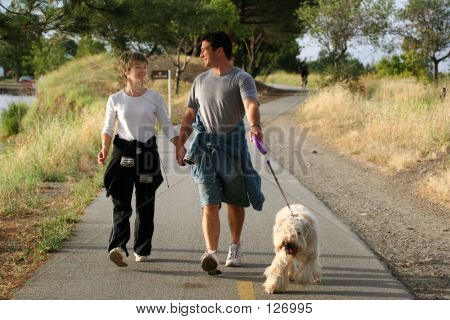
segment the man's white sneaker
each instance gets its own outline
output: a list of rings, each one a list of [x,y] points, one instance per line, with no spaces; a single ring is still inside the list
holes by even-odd
[[[225,266],[228,267],[240,267],[241,265],[241,248],[240,244],[236,244],[234,243],[230,245],[227,259],[226,260]]]
[[[137,262],[146,262],[150,260],[150,256],[149,255],[143,256],[141,256],[136,253],[134,253],[136,263]]]
[[[219,264],[219,260],[218,259],[215,251],[213,252],[209,252],[209,253],[206,251],[201,258],[201,265],[202,269],[208,273],[208,275],[217,275],[221,274],[221,271],[217,268]]]
[[[111,261],[117,265],[119,267],[127,267],[128,265],[124,260],[123,253],[125,252],[119,247],[112,249],[109,253],[109,257]]]

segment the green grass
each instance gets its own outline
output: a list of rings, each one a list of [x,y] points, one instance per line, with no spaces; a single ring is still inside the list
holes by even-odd
[[[21,122],[27,112],[29,107],[26,103],[16,102],[8,104],[6,109],[0,111],[0,119],[1,129],[2,135],[6,136],[10,136],[19,133],[21,126]]]
[[[92,200],[94,195],[98,193],[99,188],[101,185],[98,179],[90,177],[84,177],[72,185],[69,197],[70,201],[65,202],[64,207],[60,213],[38,225],[40,232],[37,247],[37,253],[42,254],[58,251],[62,246],[64,241],[72,234],[72,230],[74,226],[78,221],[85,208]]]

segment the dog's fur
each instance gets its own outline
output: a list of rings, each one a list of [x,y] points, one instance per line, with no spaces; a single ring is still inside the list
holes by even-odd
[[[273,238],[274,248],[276,255],[272,263],[265,271],[266,280],[264,284],[265,291],[269,293],[280,293],[286,291],[289,281],[293,281],[300,284],[319,283],[321,276],[321,266],[319,262],[318,235],[318,228],[313,213],[301,204],[290,205],[293,212],[293,216],[291,216],[291,212],[288,207],[285,207],[278,212],[275,219],[275,224],[273,228]]]

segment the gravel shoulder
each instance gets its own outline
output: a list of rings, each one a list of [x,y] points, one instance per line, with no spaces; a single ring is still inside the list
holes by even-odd
[[[365,243],[384,260],[397,278],[404,283],[417,299],[450,299],[450,209],[421,197],[416,189],[415,184],[423,170],[414,170],[389,176],[374,167],[344,155],[328,146],[309,129],[302,128],[298,122],[296,114],[297,109],[294,108],[265,124],[265,140],[271,150],[271,157],[292,173],[297,178],[358,234]]]

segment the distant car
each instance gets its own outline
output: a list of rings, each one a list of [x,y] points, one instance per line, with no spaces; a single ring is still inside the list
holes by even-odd
[[[33,77],[32,76],[28,76],[24,75],[26,76],[21,76],[19,79],[19,83],[33,83],[34,81]]]

